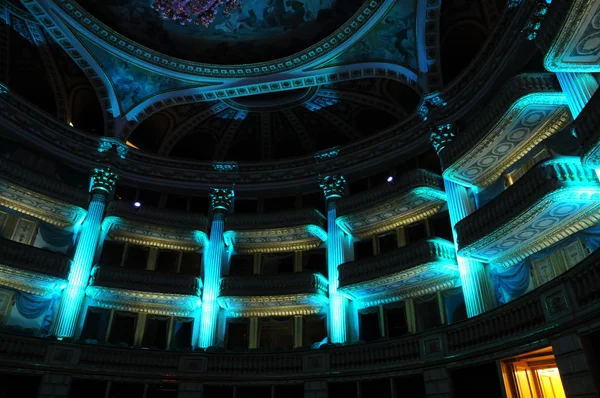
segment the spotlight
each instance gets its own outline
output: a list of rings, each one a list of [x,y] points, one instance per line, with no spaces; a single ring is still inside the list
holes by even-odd
[[[386,181],[388,182],[386,183],[395,184],[395,180],[393,176],[389,176]]]
[[[136,208],[140,208],[141,206],[141,202],[137,201],[135,202],[134,202],[133,206]]]

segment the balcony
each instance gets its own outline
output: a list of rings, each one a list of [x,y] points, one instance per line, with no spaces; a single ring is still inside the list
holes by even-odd
[[[393,302],[434,292],[454,287],[459,276],[454,244],[439,238],[431,238],[398,249],[386,254],[339,265],[339,278],[340,284],[339,291],[353,301],[357,301],[365,307]]]
[[[535,42],[545,56],[544,65],[547,70],[554,72],[568,71],[589,72],[600,72],[600,54],[596,51],[588,51],[582,50],[591,44],[595,37],[592,33],[597,31],[597,27],[593,21],[600,8],[600,3],[594,0],[554,0],[550,5]]]
[[[578,116],[573,125],[573,130],[579,139],[582,146],[582,161],[585,166],[591,168],[600,168],[600,90],[597,90],[591,99]]]
[[[514,184],[490,202],[456,224],[456,228],[460,256],[473,258],[485,262],[492,262],[509,267],[516,262],[581,230],[587,228],[600,222],[600,183],[594,170],[583,167],[580,160],[574,157],[558,157],[538,163]]]
[[[112,239],[140,245],[153,246],[165,249],[189,251],[196,251],[205,246],[208,240],[208,221],[203,215],[195,213],[187,213],[149,207],[134,208],[132,203],[121,201],[109,203],[104,228],[110,228],[109,234]]]
[[[442,179],[437,175],[424,170],[414,170],[400,176],[394,184],[386,184],[339,200],[337,204],[337,218],[336,223],[347,233],[357,238],[361,238],[388,231],[401,226],[411,224],[424,219],[440,211],[446,200]]]
[[[226,244],[234,249],[238,254],[285,252],[310,250],[319,247],[328,238],[325,231],[326,219],[318,210],[305,208],[280,212],[251,214],[234,214],[227,217],[224,236]]]
[[[86,291],[86,295],[94,300],[101,306],[125,310],[167,315],[187,316],[199,306],[201,283],[199,278],[185,275],[160,273],[155,271],[131,270],[114,267],[94,267],[90,284]]]
[[[85,190],[77,189],[51,177],[43,176],[38,173],[29,170],[7,159],[0,158],[0,205],[30,216],[61,228],[65,228],[76,224],[82,220],[86,213],[83,208],[87,207],[88,194]]]
[[[230,315],[240,317],[306,315],[320,313],[328,303],[327,293],[328,289],[328,283],[325,277],[320,274],[304,273],[300,273],[273,275],[260,275],[240,277],[226,277],[221,280],[219,303],[221,307],[227,310]]]
[[[539,143],[564,128],[571,119],[566,99],[555,76],[551,74],[529,74],[518,76],[512,79],[474,121],[470,123],[467,129],[458,133],[455,139],[439,154],[445,169],[442,177],[463,185],[484,188],[495,182],[505,170],[520,159]]]
[[[41,249],[4,239],[0,239],[0,285],[6,286],[33,294],[42,296],[54,291],[60,290],[66,285],[66,281],[69,272],[71,260],[63,254]]]

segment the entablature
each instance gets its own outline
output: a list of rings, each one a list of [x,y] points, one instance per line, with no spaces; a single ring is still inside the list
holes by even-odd
[[[226,277],[222,279],[218,301],[221,307],[227,310],[228,314],[234,317],[308,315],[321,313],[329,302],[327,295],[328,287],[328,281],[323,275],[303,272],[299,273],[274,275],[260,275],[240,277]]]
[[[454,244],[443,239],[437,238],[430,238],[395,250],[389,253],[340,265],[339,270],[340,292],[352,300],[358,301],[365,307],[397,301],[430,293],[454,287],[459,277]]]
[[[317,210],[306,208],[279,212],[250,214],[234,214],[227,217],[224,236],[226,244],[234,249],[238,254],[302,251],[318,248],[328,238],[325,231],[326,221],[325,217]]]
[[[386,184],[339,200],[337,204],[337,218],[336,223],[347,233],[360,238],[392,230],[400,226],[408,225],[424,219],[440,211],[446,201],[442,177],[428,171],[419,169],[408,172],[397,178],[394,184]]]
[[[505,170],[524,156],[536,145],[565,127],[571,119],[566,99],[554,74],[524,74],[513,78],[484,110],[464,131],[457,133],[455,138],[440,153],[440,158],[444,167],[443,177],[459,184],[484,188],[495,182]]]
[[[583,167],[580,160],[575,157],[557,157],[539,163],[500,195],[455,225],[458,242],[458,255],[486,262],[492,262],[505,267],[509,267],[518,261],[576,232],[594,225],[600,222],[600,183],[594,170]]]
[[[130,204],[118,201],[110,203],[107,210],[107,216],[104,222],[112,239],[129,243],[175,250],[192,251],[197,251],[206,245],[208,241],[208,222],[205,216],[195,213],[186,213],[163,209],[146,207],[137,209]]]
[[[71,263],[70,259],[61,253],[57,253],[4,239],[0,239],[0,285],[6,286],[33,294],[42,296],[63,289],[66,285]]]

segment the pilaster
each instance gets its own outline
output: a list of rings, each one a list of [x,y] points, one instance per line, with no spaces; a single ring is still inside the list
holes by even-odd
[[[572,398],[590,398],[598,396],[598,392],[595,387],[593,377],[581,343],[580,337],[576,334],[568,334],[552,341],[552,346],[564,389],[567,397]]]
[[[597,90],[599,85],[595,78],[590,73],[570,72],[558,72],[556,75],[563,91],[567,98],[568,105],[574,120],[578,116]]]
[[[294,348],[302,347],[303,345],[303,319],[302,315],[297,315],[295,316],[294,317]]]

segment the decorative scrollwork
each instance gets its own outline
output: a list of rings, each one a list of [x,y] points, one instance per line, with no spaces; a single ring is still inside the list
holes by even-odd
[[[446,124],[430,128],[430,141],[434,148],[438,154],[445,148],[447,144],[453,140],[455,136],[454,128],[452,124]]]
[[[231,207],[234,196],[234,190],[227,188],[211,188],[210,191],[211,204],[213,210],[221,209],[227,211]]]
[[[92,178],[91,191],[97,190],[104,191],[109,193],[113,190],[117,180],[118,176],[109,168],[95,168],[93,171]]]
[[[323,190],[326,198],[338,198],[343,197],[346,191],[346,181],[344,177],[340,175],[333,175],[331,176],[327,176],[322,178],[320,182],[320,186]]]

